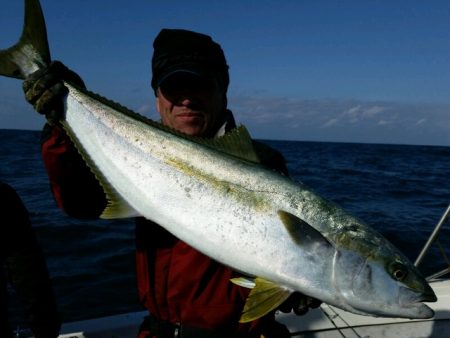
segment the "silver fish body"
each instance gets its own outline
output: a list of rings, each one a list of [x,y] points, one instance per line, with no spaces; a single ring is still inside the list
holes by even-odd
[[[61,122],[84,158],[103,186],[110,202],[102,216],[106,218],[143,216],[156,222],[182,240],[214,259],[256,280],[234,280],[237,284],[253,287],[241,321],[249,321],[259,317],[274,309],[293,292],[297,291],[349,311],[365,315],[417,318],[430,318],[434,312],[422,302],[436,300],[433,291],[417,269],[400,252],[378,233],[334,204],[323,199],[305,186],[264,167],[257,162],[248,133],[242,127],[218,140],[207,141],[188,137],[137,115],[114,103],[67,83],[68,91],[65,117]],[[15,55],[27,56],[30,49],[33,60],[46,51],[46,42],[35,43],[24,28],[24,37],[18,45],[0,53],[0,74],[22,78],[49,61],[49,55],[43,55],[39,61],[15,62]],[[41,10],[36,0],[26,0],[27,8],[36,17]],[[25,19],[25,27],[32,24]]]

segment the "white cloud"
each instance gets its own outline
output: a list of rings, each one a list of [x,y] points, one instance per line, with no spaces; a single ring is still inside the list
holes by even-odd
[[[388,111],[390,108],[376,104],[367,103],[363,104],[360,103],[350,108],[342,113],[341,118],[345,120],[350,123],[357,123],[364,120],[375,118],[376,116]]]
[[[152,112],[153,106],[148,104],[143,104],[145,105],[140,106],[137,110],[138,113],[143,114],[147,114],[151,112]]]
[[[387,121],[382,119],[383,120],[379,120],[377,124],[380,126],[389,125],[393,124],[392,123],[391,121]]]
[[[421,119],[416,122],[416,126],[418,126],[426,122],[426,120],[427,119],[423,118]]]
[[[329,120],[324,124],[323,125],[324,128],[333,126],[337,124],[339,120],[337,118],[333,118]]]
[[[331,141],[424,144],[431,144],[450,145],[450,104],[431,104],[388,102],[375,101],[319,99],[315,100],[309,100],[278,97],[240,96],[229,96],[229,105],[236,115],[237,120],[247,125],[255,136],[262,138]]]

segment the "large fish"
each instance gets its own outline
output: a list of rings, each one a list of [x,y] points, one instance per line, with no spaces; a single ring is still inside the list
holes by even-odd
[[[250,278],[236,278],[235,283],[252,288],[240,321],[250,321],[263,315],[276,308],[295,290],[333,305],[358,314],[393,317],[428,318],[433,316],[433,311],[423,303],[436,301],[436,295],[416,268],[392,245],[378,233],[334,204],[323,199],[305,186],[260,165],[253,149],[251,139],[243,126],[220,139],[206,140],[190,138],[136,114],[104,98],[66,83],[69,91],[66,101],[65,115],[61,123],[104,188],[109,203],[102,216],[108,218],[142,216],[157,222],[176,236],[212,258],[237,270]],[[0,74],[22,79],[51,62],[44,21],[39,0],[25,0],[25,20],[23,34],[18,44],[0,52]]]

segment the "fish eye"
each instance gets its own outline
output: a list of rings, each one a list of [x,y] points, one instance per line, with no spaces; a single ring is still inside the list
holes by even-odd
[[[404,279],[405,278],[407,274],[405,270],[399,269],[397,271],[396,269],[393,273],[394,278],[400,281]]]
[[[390,270],[391,276],[395,279],[399,281],[401,281],[405,279],[408,273],[406,266],[398,262],[395,262],[390,265]]]

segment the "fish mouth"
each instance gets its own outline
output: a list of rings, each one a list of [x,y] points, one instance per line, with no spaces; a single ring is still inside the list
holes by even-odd
[[[436,302],[438,300],[436,295],[435,295],[434,291],[430,290],[432,291],[426,294],[423,294],[419,301],[417,302]]]
[[[433,318],[435,313],[434,310],[427,305],[422,303],[417,303],[410,305],[410,307],[415,309],[416,315],[406,316],[407,318],[412,319],[428,319]]]
[[[406,309],[411,309],[411,310],[407,317],[413,319],[426,319],[434,317],[434,311],[427,305],[423,302],[437,302],[437,297],[431,287],[427,286],[426,289],[421,292],[416,291],[409,288],[404,287],[400,289],[399,300],[400,306]]]
[[[429,285],[425,285],[423,290],[418,291],[407,287],[401,287],[399,293],[399,297],[400,301],[404,306],[408,306],[408,304],[427,302],[437,302],[437,297],[433,289]]]
[[[428,284],[426,284],[425,289],[420,295],[418,301],[423,302],[435,302],[437,301],[437,297],[434,291],[430,285]]]

